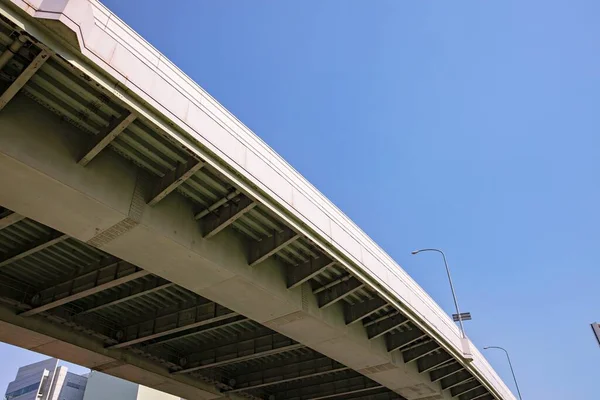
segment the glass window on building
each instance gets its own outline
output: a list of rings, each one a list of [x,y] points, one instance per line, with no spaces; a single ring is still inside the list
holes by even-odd
[[[80,390],[82,390],[84,387],[81,385],[76,384],[72,382],[68,382],[67,381],[66,386]]]
[[[39,382],[27,386],[22,388],[6,394],[6,400],[10,400],[14,398],[22,395],[29,392],[37,390],[39,386]]]

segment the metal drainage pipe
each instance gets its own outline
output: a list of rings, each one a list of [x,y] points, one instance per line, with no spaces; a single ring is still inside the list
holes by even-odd
[[[28,40],[26,36],[21,35],[13,41],[9,46],[0,56],[0,71],[7,64]]]

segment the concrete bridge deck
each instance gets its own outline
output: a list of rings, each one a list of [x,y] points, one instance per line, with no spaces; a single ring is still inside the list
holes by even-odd
[[[276,399],[514,399],[511,393],[486,361],[430,297],[405,272],[342,213],[233,116],[102,5],[94,0],[0,0],[0,217],[0,340],[64,359],[190,399],[229,397]]]

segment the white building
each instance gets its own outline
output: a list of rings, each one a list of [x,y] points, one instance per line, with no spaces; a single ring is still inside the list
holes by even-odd
[[[83,400],[87,379],[88,378],[68,372],[67,366],[58,366],[58,359],[52,358],[19,368],[15,380],[9,383],[5,395],[8,400]]]
[[[166,393],[111,376],[93,370],[89,375],[86,389],[83,400],[103,400],[107,399],[130,400],[180,400],[180,398]]]
[[[180,398],[137,384],[94,371],[84,375],[77,375],[69,372],[67,367],[58,365],[59,359],[53,358],[18,368],[16,379],[9,383],[5,396],[7,400],[102,400],[106,399],[125,400],[180,400]]]

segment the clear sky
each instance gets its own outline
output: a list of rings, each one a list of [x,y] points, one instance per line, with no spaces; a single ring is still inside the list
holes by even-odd
[[[496,345],[509,349],[524,399],[598,399],[600,351],[588,324],[600,319],[598,251],[600,240],[600,111],[600,2],[592,0],[412,1],[258,1],[211,1],[179,0],[173,2],[104,0],[106,4],[266,141],[367,232],[409,272],[449,314],[454,309],[441,259],[434,254],[409,255],[414,248],[439,247],[447,252],[461,307],[474,316],[465,329],[477,346]],[[486,353],[488,359],[512,389],[513,384],[503,353]],[[0,385],[15,373],[0,362]],[[13,359],[21,364],[29,361],[21,350]]]

